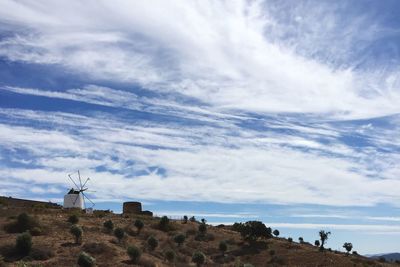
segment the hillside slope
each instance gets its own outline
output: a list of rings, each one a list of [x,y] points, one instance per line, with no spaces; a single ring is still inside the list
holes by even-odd
[[[97,266],[134,266],[126,251],[127,245],[134,245],[143,250],[139,266],[196,266],[192,261],[192,255],[196,250],[204,253],[206,257],[206,262],[203,266],[243,266],[246,262],[256,266],[395,266],[388,263],[382,263],[362,256],[331,252],[319,252],[315,246],[305,244],[291,243],[282,238],[273,238],[256,242],[251,246],[242,240],[240,234],[231,230],[227,227],[213,227],[207,224],[207,233],[203,238],[199,238],[198,233],[199,222],[170,221],[168,231],[158,230],[159,218],[132,215],[128,216],[102,212],[97,212],[93,214],[79,214],[79,224],[83,229],[83,236],[81,244],[75,244],[74,239],[70,232],[71,223],[66,222],[73,212],[59,209],[39,208],[17,208],[3,207],[0,211],[0,254],[4,257],[4,266],[15,266],[22,260],[28,262],[28,266],[77,266],[77,259],[80,252],[85,251],[96,259]],[[13,223],[20,212],[26,212],[34,217],[39,224],[41,231],[35,230],[38,235],[32,237],[33,245],[31,255],[22,259],[14,250],[17,233],[8,233],[4,227]],[[104,228],[103,223],[107,220],[112,220],[115,226],[123,228],[127,234],[119,243],[115,236]],[[165,260],[165,250],[173,250],[176,255],[174,265]],[[174,241],[174,236],[179,233],[183,233],[187,237],[182,245],[178,246]],[[158,241],[158,246],[152,251],[147,244],[147,239],[153,235]],[[226,241],[228,248],[224,257],[219,249],[219,244],[222,240]],[[138,235],[134,222],[137,219],[143,220],[144,226]]]

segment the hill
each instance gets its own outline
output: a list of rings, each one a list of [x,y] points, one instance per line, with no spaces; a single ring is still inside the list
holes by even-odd
[[[381,254],[369,255],[370,258],[377,259],[382,259],[382,258],[386,260],[387,261],[392,262],[399,261],[400,263],[400,253],[384,253],[386,254]]]
[[[38,207],[33,208],[21,207],[1,207],[0,212],[0,253],[3,258],[0,262],[0,266],[18,266],[23,261],[29,266],[77,266],[78,255],[83,251],[95,258],[97,266],[135,266],[127,253],[127,247],[133,245],[143,251],[137,266],[196,266],[192,262],[192,256],[194,252],[201,251],[206,257],[204,266],[375,266],[395,266],[395,264],[385,263],[359,255],[347,255],[343,253],[327,250],[320,252],[317,247],[307,244],[301,244],[276,237],[249,243],[243,240],[240,234],[228,226],[216,226],[206,225],[206,234],[199,235],[199,222],[177,220],[166,223],[166,227],[160,227],[160,218],[141,215],[122,215],[104,211],[97,211],[93,214],[86,214],[76,211]],[[17,233],[22,227],[28,227],[32,234],[32,249],[28,256],[23,256],[15,248]],[[71,224],[68,220],[74,214],[78,216],[77,225],[81,226],[83,233],[81,242],[76,243],[70,232]],[[108,231],[103,225],[108,220],[112,220],[114,228],[121,227],[125,232],[125,236],[119,242],[112,231]],[[186,238],[181,246],[174,242],[174,237],[181,232]],[[152,236],[159,242],[153,251],[148,244],[148,240]],[[175,255],[174,265],[166,260],[166,251],[174,251],[168,255]],[[220,241],[226,241],[227,249],[224,255],[219,249]],[[134,225],[135,220],[141,220],[145,226],[139,231]],[[26,221],[22,226],[16,222],[22,218]],[[25,212],[31,216],[21,216],[21,212]]]

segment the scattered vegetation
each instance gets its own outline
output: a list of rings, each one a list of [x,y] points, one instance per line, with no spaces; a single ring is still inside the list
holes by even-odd
[[[103,225],[105,229],[109,232],[113,232],[112,231],[114,228],[114,222],[113,224],[112,220],[108,220],[104,222]]]
[[[169,262],[172,263],[176,260],[175,259],[176,255],[174,251],[169,249],[170,250],[166,250],[164,254],[165,259]]]
[[[83,231],[81,227],[75,224],[73,224],[70,229],[70,233],[75,237],[75,242],[76,244],[80,244],[82,239]]]
[[[227,243],[225,242],[227,241],[220,241],[219,246],[219,250],[221,251],[222,255],[223,256],[224,256],[226,251],[227,251],[228,247]]]
[[[155,250],[158,245],[159,241],[158,243],[158,238],[157,240],[154,236],[150,236],[147,240],[147,243],[151,251]]]
[[[81,267],[90,267],[95,266],[95,262],[96,262],[94,258],[85,252],[81,252],[78,257],[78,259],[77,264]]]
[[[120,244],[125,235],[125,231],[121,228],[119,227],[114,230],[114,235],[117,239]]]
[[[162,216],[159,222],[159,229],[163,231],[168,231],[169,229],[169,225],[170,221],[168,217],[167,216],[163,216],[163,218]]]
[[[17,252],[24,256],[29,254],[31,252],[32,246],[32,237],[30,233],[29,232],[26,232],[19,234],[16,239],[16,248]]]
[[[245,223],[235,223],[233,226],[233,230],[235,230],[239,232],[244,239],[250,242],[254,242],[255,241],[259,238],[263,238],[267,239],[272,237],[272,232],[271,228],[265,226],[265,224],[259,221],[249,221]]]
[[[70,215],[67,221],[72,224],[77,224],[79,222],[79,218],[77,214],[74,214]]]
[[[143,221],[142,221],[138,219],[136,219],[134,223],[134,225],[137,229],[137,233],[139,236],[140,232],[144,226],[144,225]]]
[[[320,246],[320,250],[322,251],[324,250],[324,246],[327,241],[329,236],[332,233],[330,232],[325,232],[324,230],[320,230],[319,233],[320,239],[321,241]]]
[[[175,235],[174,240],[174,242],[178,244],[178,246],[181,246],[184,242],[186,238],[186,236],[185,235],[180,233],[180,234]]]
[[[353,248],[353,247],[352,243],[346,242],[345,242],[343,246],[347,252],[348,255],[350,252]]]
[[[197,263],[195,264],[199,267],[202,266],[205,262],[206,258],[205,256],[202,252],[198,251],[197,251],[193,253],[192,258],[192,262]]]
[[[129,256],[132,262],[136,264],[137,263],[138,263],[142,253],[140,249],[137,247],[133,245],[129,245],[127,249],[127,253]]]
[[[39,228],[40,230],[40,225],[38,221],[36,219],[24,212],[24,213],[19,214],[16,219],[16,221],[14,221],[4,226],[4,230],[9,233],[22,233],[27,231],[31,231],[35,228]],[[38,230],[37,230],[33,232],[35,232],[36,235],[38,232]]]

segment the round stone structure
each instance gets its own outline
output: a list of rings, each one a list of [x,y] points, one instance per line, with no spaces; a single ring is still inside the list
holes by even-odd
[[[123,213],[133,213],[138,214],[142,212],[142,204],[139,202],[124,202],[123,205]]]

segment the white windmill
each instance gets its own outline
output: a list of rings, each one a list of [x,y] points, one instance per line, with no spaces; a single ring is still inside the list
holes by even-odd
[[[79,170],[76,173],[68,174],[69,179],[71,180],[76,187],[77,188],[71,188],[68,193],[64,196],[64,200],[63,207],[66,208],[76,208],[83,209],[92,210],[94,206],[94,202],[90,200],[84,192],[88,190],[88,187],[85,188],[86,185],[90,178],[87,178],[83,184],[81,178]],[[86,204],[85,199],[86,199],[90,202],[92,206],[90,208],[86,208]],[[77,174],[76,178],[77,182],[75,182],[72,176]],[[79,185],[78,185],[77,181],[78,182],[79,181]]]

